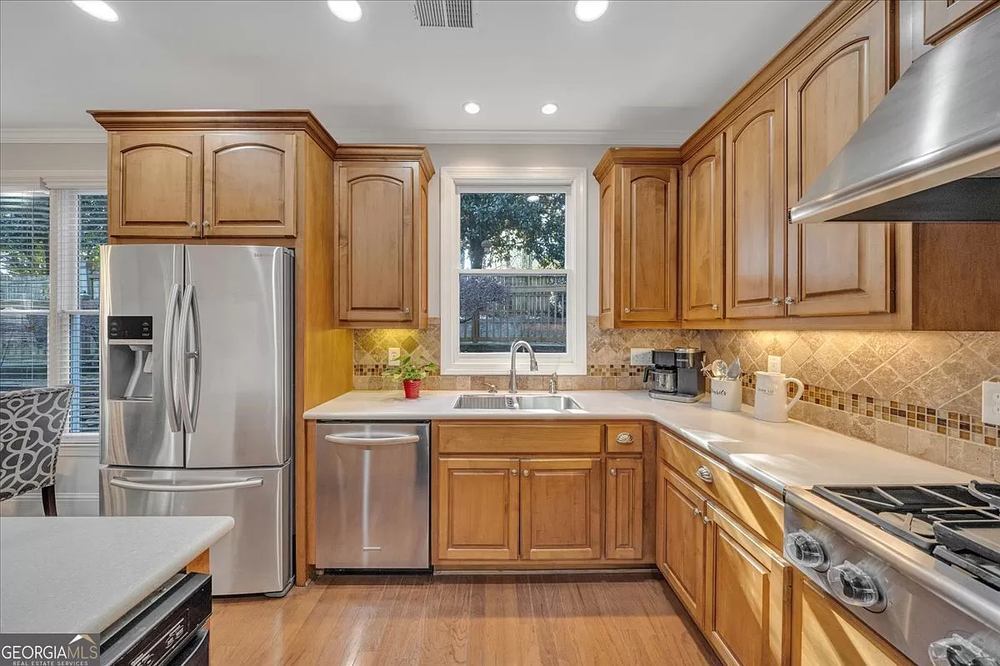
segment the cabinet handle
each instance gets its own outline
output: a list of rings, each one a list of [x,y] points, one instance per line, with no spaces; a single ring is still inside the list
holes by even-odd
[[[712,473],[706,466],[700,466],[696,471],[696,475],[702,480],[707,483],[711,483],[715,480]]]
[[[719,305],[716,303],[712,303],[711,305],[711,309],[714,311],[716,311],[719,309]]]
[[[616,476],[616,470],[615,468],[611,468],[609,471],[612,476]]]
[[[530,473],[530,471],[526,469],[522,471],[522,473],[524,477],[528,477]]]
[[[693,514],[696,518],[697,517],[702,515],[702,511],[700,509],[696,508],[693,510]]]
[[[784,303],[789,305],[795,303],[795,299],[794,298],[790,296],[786,296],[784,299]]]
[[[619,444],[630,444],[634,443],[634,439],[630,433],[624,432],[620,432],[616,437],[616,442]]]
[[[511,468],[513,469],[510,469],[510,473],[512,476],[516,476],[517,475],[517,471],[515,468]]]
[[[776,297],[771,299],[771,303],[774,307],[781,304],[781,300]]]

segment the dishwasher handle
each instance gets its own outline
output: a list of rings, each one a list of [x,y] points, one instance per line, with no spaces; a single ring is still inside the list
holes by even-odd
[[[386,446],[418,443],[421,438],[417,435],[399,435],[390,434],[380,437],[364,437],[352,435],[325,435],[324,439],[329,442],[335,444],[365,446]]]

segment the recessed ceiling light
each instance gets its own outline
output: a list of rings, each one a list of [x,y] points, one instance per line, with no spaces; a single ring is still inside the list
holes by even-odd
[[[580,0],[576,3],[575,10],[576,17],[580,20],[586,22],[590,22],[599,18],[607,11],[609,4],[609,0]]]
[[[481,109],[480,105],[474,101],[467,101],[463,106],[464,111],[469,114],[473,115],[479,113]]]
[[[527,201],[532,203],[537,202],[540,200],[540,196],[536,194],[534,195],[530,195],[527,197]]]
[[[541,107],[541,111],[543,114],[550,115],[554,114],[558,110],[558,106],[554,103],[546,103]]]
[[[346,22],[356,22],[360,20],[363,14],[361,6],[357,0],[328,0],[327,4],[331,12],[338,18]]]
[[[118,14],[112,7],[102,0],[73,0],[73,4],[88,14],[100,20],[108,22],[117,22],[119,18]]]

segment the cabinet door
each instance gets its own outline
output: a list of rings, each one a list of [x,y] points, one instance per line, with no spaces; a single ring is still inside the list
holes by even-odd
[[[724,209],[723,162],[724,136],[721,132],[716,138],[684,163],[681,182],[682,190],[681,200],[683,206],[681,218],[682,262],[681,290],[682,294],[682,317],[686,320],[713,320],[722,318],[724,309]]]
[[[296,173],[296,137],[294,133],[245,132],[239,133],[205,134],[204,186],[205,190],[205,235],[221,237],[278,237],[295,235]]]
[[[599,327],[604,328],[614,328],[615,324],[616,291],[615,280],[617,259],[616,252],[616,193],[615,180],[621,170],[616,167],[609,169],[599,184],[600,193],[599,214]]]
[[[523,559],[537,560],[598,559],[601,555],[601,525],[602,491],[601,464],[599,459],[584,458],[580,459],[521,459],[521,553]]]
[[[792,589],[791,654],[791,666],[864,666],[870,664],[889,666],[912,666],[911,662],[869,629],[836,601],[796,572],[794,576]]]
[[[609,559],[642,559],[643,537],[643,460],[638,458],[608,458],[606,463],[608,470],[605,503],[605,556]]]
[[[338,202],[339,274],[339,318],[346,322],[409,322],[415,320],[413,309],[414,271],[414,182],[416,175],[416,167],[370,162],[338,163],[337,198]]]
[[[661,460],[658,464],[657,503],[657,563],[671,587],[700,627],[704,622],[705,546],[705,532],[704,513],[707,500],[670,469],[665,462]]]
[[[784,663],[789,633],[784,625],[790,592],[790,568],[779,557],[710,502],[707,512],[709,522],[706,552],[706,600],[704,630],[723,662],[729,666],[778,666]]]
[[[202,135],[174,132],[156,133],[111,133],[109,139],[109,161],[108,234],[112,237],[144,237],[181,238],[200,237],[202,232]]]
[[[515,560],[518,556],[519,465],[518,459],[494,458],[461,459],[441,458],[438,465],[437,542],[437,559],[442,560]]]
[[[786,231],[787,226],[785,160],[785,86],[782,80],[735,119],[726,131],[725,161],[726,165],[726,289],[726,318],[763,318],[784,316]]]
[[[997,0],[923,0],[924,10],[924,23],[923,32],[925,44],[937,44],[961,29],[991,9],[997,6]]]
[[[887,36],[888,2],[875,3],[800,64],[788,77],[788,158],[789,204],[794,206],[821,174],[883,97],[888,87],[888,57]],[[789,226],[788,269],[789,316],[860,315],[890,312],[890,291],[892,284],[892,225],[887,223],[823,223]]]
[[[621,246],[618,253],[621,268],[617,271],[621,300],[620,322],[655,324],[677,321],[678,317],[678,169],[671,167],[626,166],[622,168]]]

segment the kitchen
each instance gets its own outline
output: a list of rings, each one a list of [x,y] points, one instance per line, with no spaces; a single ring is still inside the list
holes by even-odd
[[[191,625],[214,663],[521,663],[990,664],[1000,659],[997,524],[1000,339],[996,178],[979,176],[1000,168],[996,2],[866,1],[828,3],[295,3],[282,12],[276,3],[78,3],[0,3],[3,51],[4,323],[3,391],[72,385],[54,477],[0,504],[3,562],[3,634],[90,632],[122,645],[128,624],[74,616],[81,627],[25,624],[34,587],[58,582],[24,578],[32,568],[122,568],[156,521],[221,520],[196,526],[115,608],[181,589],[170,575],[211,576],[211,620]],[[23,529],[56,544],[78,521],[137,521],[134,539],[78,541],[82,550],[14,551]],[[294,50],[227,40],[223,56],[209,32],[231,30],[234,16],[242,31],[305,30]],[[398,67],[407,49],[462,74],[446,85]],[[100,61],[132,88],[101,80],[82,92],[71,74]],[[564,82],[504,81],[504,67],[540,65]],[[700,69],[652,71],[653,57],[676,62],[700,47]],[[23,460],[13,418],[4,420],[5,461]],[[19,58],[27,53],[52,80],[49,99]],[[143,58],[177,86],[144,88]],[[79,52],[79,64],[55,58],[60,38]],[[512,30],[526,30],[524,54],[506,49]],[[171,61],[175,32],[196,51]],[[498,78],[484,89],[474,82],[476,65]],[[732,49],[703,49],[704,30]],[[323,76],[343,98],[308,83]],[[588,68],[564,73],[570,55]],[[459,48],[482,53],[456,63]],[[392,81],[393,94],[368,84]]]

